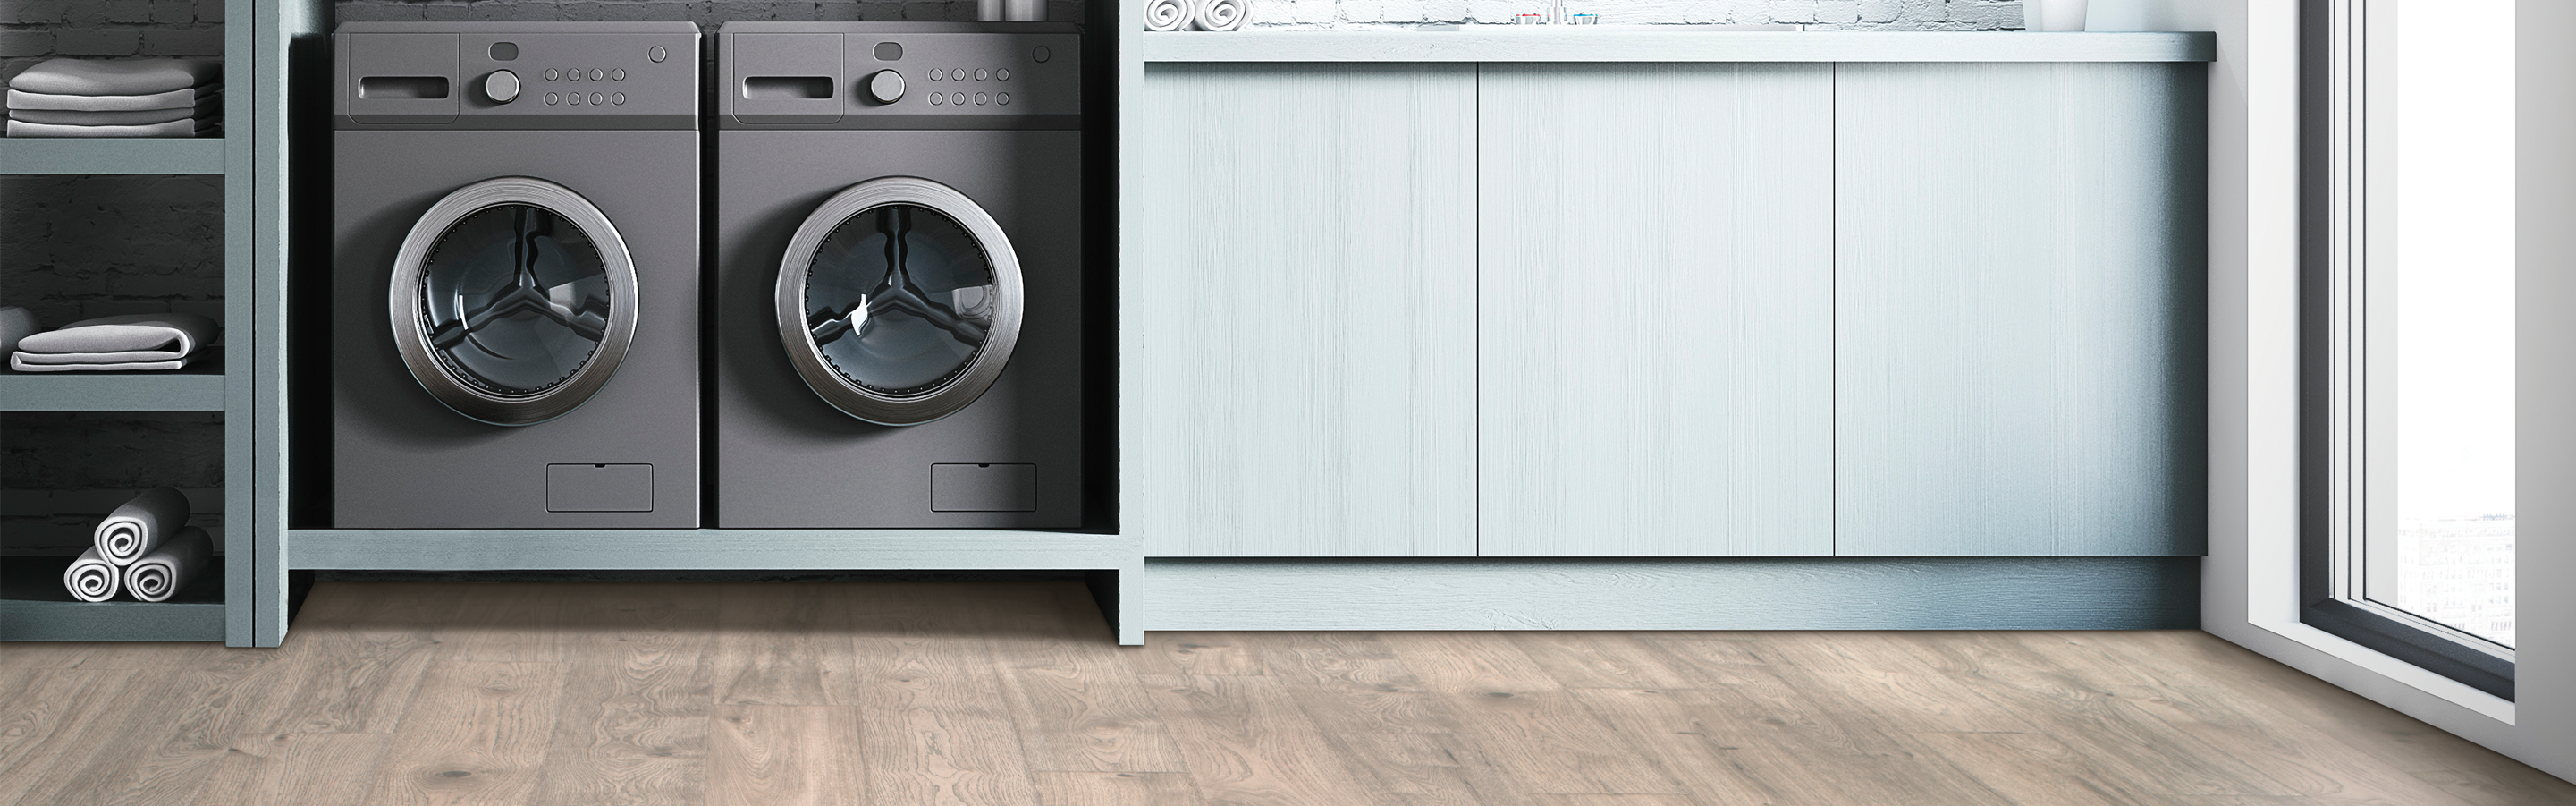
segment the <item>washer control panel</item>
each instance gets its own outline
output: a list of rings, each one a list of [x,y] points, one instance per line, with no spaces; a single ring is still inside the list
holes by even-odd
[[[1038,23],[734,23],[718,33],[719,114],[723,127],[954,129],[1079,127],[1081,78],[1080,36],[1071,25]]]
[[[697,118],[699,34],[691,23],[353,23],[341,26],[334,36],[339,78],[338,98],[339,124],[352,127],[411,126],[530,129],[622,129],[695,128]]]

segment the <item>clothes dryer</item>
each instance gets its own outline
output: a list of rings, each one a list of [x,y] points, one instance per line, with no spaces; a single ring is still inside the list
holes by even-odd
[[[335,30],[335,191],[331,322],[334,525],[343,528],[696,527],[699,523],[699,410],[700,33],[690,23],[351,23]]]
[[[725,527],[1069,527],[1081,525],[1081,50],[1076,28],[1046,23],[732,23],[717,33],[715,521]]]

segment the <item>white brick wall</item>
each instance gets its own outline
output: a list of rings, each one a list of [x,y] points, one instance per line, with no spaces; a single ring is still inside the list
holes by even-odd
[[[2021,0],[1564,0],[1569,12],[1598,14],[1606,24],[1794,23],[1838,29],[1913,30],[1992,30],[2021,28]],[[1431,23],[1509,23],[1515,14],[1540,12],[1548,8],[1548,0],[1247,0],[1247,27],[1275,29],[1351,29]]]

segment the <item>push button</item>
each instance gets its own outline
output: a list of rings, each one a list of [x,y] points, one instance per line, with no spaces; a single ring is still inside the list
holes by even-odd
[[[591,68],[588,73],[589,79],[593,81],[597,81],[604,80],[606,76],[605,70],[599,68]]]
[[[988,79],[988,70],[978,68],[974,72],[974,77],[976,81],[984,81]]]
[[[951,80],[960,81],[966,80],[966,72],[963,68],[951,69],[950,76]]]
[[[621,68],[610,71],[610,76],[613,81],[621,81],[625,80],[627,76],[626,72]]]
[[[664,46],[656,45],[650,48],[648,52],[648,56],[651,62],[660,63],[665,61],[667,57],[667,52]]]
[[[543,73],[545,81],[555,81],[560,80],[560,73],[557,69],[549,68]]]
[[[997,80],[1004,81],[1010,80],[1012,74],[1007,68],[997,69],[995,75]]]
[[[544,97],[544,103],[548,105],[557,105],[561,102],[559,93],[553,92],[548,92]]]
[[[1011,101],[1011,95],[1006,92],[996,93],[996,102],[1000,105],[1008,105]]]
[[[593,105],[601,105],[604,101],[603,93],[597,92],[590,93],[590,103]]]
[[[623,92],[615,93],[611,96],[612,105],[623,105],[626,101],[626,96]]]
[[[987,93],[979,92],[975,94],[975,105],[987,105],[989,101],[989,96]]]

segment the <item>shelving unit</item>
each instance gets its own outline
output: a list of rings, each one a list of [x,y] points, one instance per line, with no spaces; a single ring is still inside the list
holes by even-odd
[[[263,159],[258,144],[283,139],[277,116],[259,114],[283,90],[285,46],[259,47],[263,27],[253,21],[261,0],[226,0],[222,58],[226,75],[224,138],[0,138],[0,174],[220,175],[224,177],[223,247],[225,332],[220,353],[204,355],[187,369],[154,373],[17,373],[0,369],[0,411],[214,411],[224,413],[225,538],[221,566],[167,603],[72,601],[59,580],[69,558],[11,557],[0,585],[0,640],[220,640],[231,646],[276,645],[253,634],[252,614],[261,602],[282,597],[282,586],[254,586],[263,530],[276,528],[254,504],[257,392],[251,372],[260,362],[262,311],[283,312],[254,295],[256,255],[278,253],[278,228],[262,231],[255,222],[277,218],[275,208],[259,204],[264,187],[281,193],[285,182],[282,159]]]
[[[71,558],[30,557],[12,558],[0,572],[0,640],[95,640],[196,641],[214,640],[223,636],[225,617],[224,575],[220,570],[193,581],[169,601],[153,603],[125,600],[94,603],[76,601],[64,588],[61,577]]]
[[[0,411],[225,411],[226,365],[220,356],[196,361],[181,370],[145,373],[29,373],[0,370]]]

